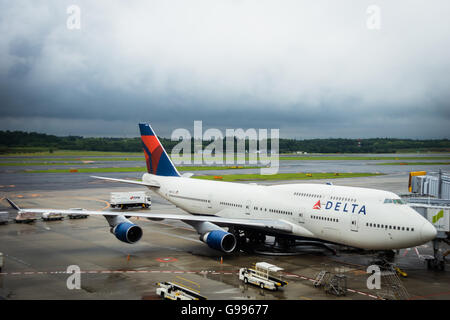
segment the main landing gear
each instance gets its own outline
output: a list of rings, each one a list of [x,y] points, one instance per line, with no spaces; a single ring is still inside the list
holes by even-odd
[[[337,251],[325,243],[319,241],[305,240],[297,240],[293,238],[283,237],[274,237],[274,241],[271,243],[266,242],[267,238],[266,234],[255,230],[240,230],[233,227],[230,227],[228,231],[236,237],[237,243],[236,250],[241,250],[245,252],[272,255],[295,255],[300,254],[304,251],[298,250],[302,245],[304,250],[306,247],[312,247],[316,248],[319,247],[331,251],[334,255]]]

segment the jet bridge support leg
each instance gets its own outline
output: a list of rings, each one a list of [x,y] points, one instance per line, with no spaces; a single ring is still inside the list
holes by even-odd
[[[446,258],[446,254],[442,254],[440,250],[439,251],[440,243],[441,239],[436,238],[432,241],[433,243],[433,257],[427,258],[426,257],[427,264],[427,268],[429,269],[445,271]]]

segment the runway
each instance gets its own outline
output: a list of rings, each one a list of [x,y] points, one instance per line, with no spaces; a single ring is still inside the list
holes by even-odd
[[[116,159],[118,156],[102,156],[100,161],[84,164],[78,160],[79,164],[63,165],[31,165],[25,164],[12,166],[0,165],[0,192],[48,190],[75,189],[98,188],[99,182],[89,177],[93,175],[101,175],[115,178],[128,179],[140,179],[143,173],[138,171],[134,172],[88,173],[75,172],[71,173],[30,173],[25,170],[71,169],[78,168],[115,168],[145,167],[144,158],[128,158],[134,160],[126,161],[109,161],[105,159]],[[402,160],[395,161],[379,160],[286,160],[279,162],[278,173],[290,173],[301,172],[306,173],[329,172],[352,172],[381,173],[390,175],[407,174],[411,171],[429,171],[448,170],[449,165],[376,165],[380,163],[393,162],[402,162]],[[261,169],[229,169],[227,170],[213,170],[191,171],[196,175],[254,174],[259,173]],[[0,158],[0,164],[17,163],[26,161],[41,163],[49,157],[33,157],[31,161],[26,157],[16,157]],[[412,156],[420,158],[425,156],[432,157],[448,157],[448,154],[406,154],[401,156]],[[47,161],[53,163],[67,162],[74,163],[73,156],[64,157],[60,156],[53,157],[60,160]],[[440,162],[445,163],[449,160],[436,160],[424,159],[419,163],[433,163]],[[399,156],[391,154],[376,155],[370,154],[364,154],[357,157],[388,156]],[[111,183],[110,188],[119,188],[123,186]],[[83,156],[81,160],[88,160],[90,157]],[[420,160],[412,160],[408,162],[415,162]],[[342,157],[347,156],[342,153]],[[321,156],[326,159],[326,155]],[[95,159],[99,157],[91,157]]]

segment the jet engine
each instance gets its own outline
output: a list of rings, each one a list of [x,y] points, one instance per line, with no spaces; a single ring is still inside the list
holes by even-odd
[[[132,244],[138,242],[141,238],[143,234],[141,227],[137,226],[123,216],[115,216],[105,215],[105,217],[111,227],[110,232],[116,236],[116,238],[123,242]]]
[[[222,252],[228,253],[232,252],[236,247],[237,242],[235,236],[228,232],[221,230],[213,230],[200,236],[200,240],[206,243],[210,247],[214,249],[224,251]]]
[[[142,229],[138,226],[130,222],[122,222],[116,226],[111,229],[111,231],[116,237],[118,239],[123,242],[130,243],[130,244],[138,242],[141,238],[143,233]]]

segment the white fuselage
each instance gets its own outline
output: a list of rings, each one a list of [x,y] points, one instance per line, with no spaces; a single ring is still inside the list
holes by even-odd
[[[168,177],[144,174],[142,181],[158,181],[160,188],[152,190],[178,207],[192,214],[212,215],[229,218],[282,220],[293,226],[291,236],[314,238],[365,249],[381,250],[407,248],[426,243],[436,237],[436,229],[428,221],[407,205],[399,203],[385,203],[386,199],[401,199],[393,193],[381,190],[320,184],[290,184],[269,186],[216,181],[200,180],[182,177]]]

